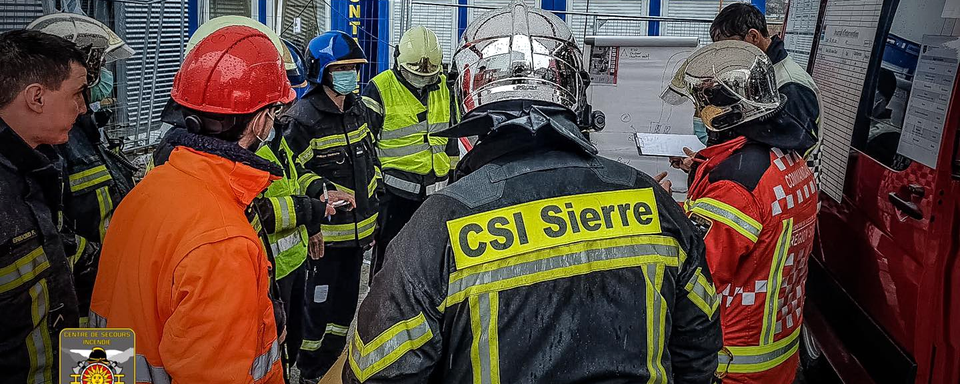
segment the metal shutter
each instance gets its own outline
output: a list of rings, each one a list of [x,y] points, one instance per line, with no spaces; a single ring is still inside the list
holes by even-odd
[[[160,136],[160,114],[169,98],[174,76],[180,65],[184,47],[188,39],[187,22],[187,0],[165,0],[149,5],[116,2],[117,10],[116,31],[137,53],[129,59],[118,63],[117,70],[118,123],[111,133],[116,137],[126,137],[125,150],[133,150],[155,144]]]
[[[217,0],[213,1],[209,1],[209,20],[220,16],[233,15],[245,16],[250,17],[251,15],[251,0]]]
[[[458,37],[457,23],[458,19],[458,8],[449,6],[417,5],[410,5],[400,0],[391,2],[392,8],[391,19],[400,20],[406,12],[410,22],[403,21],[392,23],[391,45],[396,46],[406,28],[421,25],[435,32],[443,50],[443,63],[449,63],[455,46],[457,45]],[[434,3],[457,4],[457,0],[438,0]],[[393,51],[391,47],[391,65],[392,67]],[[409,9],[403,8],[409,5]]]
[[[44,2],[48,3],[47,6],[51,12],[53,7],[49,2],[38,0],[0,0],[0,32],[17,29],[21,29],[25,27],[31,22],[44,14]]]
[[[666,14],[668,17],[687,18],[693,18],[709,20],[714,19],[720,10],[721,2],[714,0],[666,0]],[[711,42],[709,31],[710,23],[672,22],[666,22],[661,25],[662,36],[695,36],[700,38],[700,44],[704,45]],[[728,4],[736,2],[746,2],[744,1],[729,1],[724,3]]]
[[[577,38],[578,42],[582,44],[583,37],[592,35],[603,36],[647,36],[647,23],[637,20],[619,19],[610,19],[601,17],[570,15],[567,18],[572,31]],[[647,1],[637,0],[571,0],[569,10],[576,12],[600,13],[614,18],[619,15],[638,16],[647,16]],[[589,9],[586,7],[589,1]]]
[[[326,31],[329,18],[327,13],[328,7],[316,0],[284,0],[283,3],[282,27],[281,32],[282,37],[291,41],[301,47],[305,48],[309,41],[321,33]],[[295,32],[294,27],[295,19],[300,17],[300,33]]]

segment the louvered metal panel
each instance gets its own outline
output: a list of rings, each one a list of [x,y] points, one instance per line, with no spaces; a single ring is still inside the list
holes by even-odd
[[[181,63],[184,47],[188,39],[187,22],[187,0],[164,0],[150,4],[116,3],[117,18],[116,31],[137,53],[129,59],[117,63],[118,124],[112,130],[114,136],[126,138],[125,150],[133,150],[154,144],[159,140],[160,114],[169,97],[174,77]]]
[[[391,46],[396,46],[404,30],[401,28],[421,25],[430,29],[436,33],[440,42],[444,55],[443,59],[444,63],[449,63],[458,39],[458,7],[415,4],[411,5],[404,1],[391,1],[391,19],[400,20],[405,16],[409,17],[409,25],[405,22],[392,22]],[[434,0],[435,3],[458,4],[457,0]],[[391,48],[391,67],[393,53]],[[404,15],[405,11],[409,14]]]
[[[251,15],[251,0],[209,0],[209,18],[211,19],[222,16],[230,15],[234,15],[250,17]]]
[[[305,47],[311,39],[328,30],[329,20],[328,12],[329,10],[327,5],[317,0],[283,0],[282,37],[291,41],[301,47]],[[294,26],[298,17],[300,20],[300,32],[296,31]]]
[[[31,22],[44,14],[44,2],[40,0],[0,0],[0,32],[11,30],[24,28]],[[52,8],[49,4],[47,8]]]
[[[693,18],[709,20],[714,19],[720,10],[721,4],[728,5],[737,1],[725,1],[721,2],[717,0],[668,0],[665,4],[666,11],[665,14],[670,17],[687,18]],[[704,45],[711,42],[709,31],[710,23],[663,23],[661,28],[663,36],[695,36],[700,38],[700,44]]]
[[[647,16],[647,0],[569,0],[568,9],[575,12],[601,13],[610,17],[602,17],[575,15],[569,15],[567,19],[571,28],[581,45],[584,36],[647,36],[647,23],[643,21],[624,19],[616,19],[616,16]]]

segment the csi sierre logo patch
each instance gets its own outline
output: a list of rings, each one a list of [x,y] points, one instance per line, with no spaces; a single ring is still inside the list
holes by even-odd
[[[658,209],[652,188],[646,188],[565,196],[530,202],[481,213],[449,221],[447,225],[457,270],[534,251],[578,242],[635,235],[656,234],[661,233]]]
[[[72,328],[63,330],[60,335],[60,353],[59,382],[74,384],[132,384],[136,382],[135,365],[135,339],[134,332],[130,329],[112,328]]]

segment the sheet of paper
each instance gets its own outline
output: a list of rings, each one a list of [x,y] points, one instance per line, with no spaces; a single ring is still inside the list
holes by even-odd
[[[680,157],[685,156],[683,148],[689,148],[696,152],[705,147],[696,135],[674,134],[636,133],[637,147],[641,156],[653,156],[668,157],[673,156]]]
[[[824,11],[823,29],[813,68],[812,75],[821,92],[824,108],[821,127],[822,132],[820,189],[836,201],[841,201],[855,123],[876,33],[883,0],[829,0]]]
[[[921,51],[907,107],[897,153],[919,162],[935,170],[936,168],[947,111],[957,75],[958,61],[957,50],[951,46],[959,38],[955,37],[925,35],[922,40]]]
[[[801,67],[806,68],[808,64],[818,20],[820,4],[820,0],[791,0],[789,3],[789,9],[785,25],[784,38],[785,48],[791,56]]]

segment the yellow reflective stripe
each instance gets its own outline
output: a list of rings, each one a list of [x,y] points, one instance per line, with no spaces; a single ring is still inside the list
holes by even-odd
[[[498,327],[498,308],[499,304],[497,291],[489,293],[470,297],[469,301],[472,335],[471,360],[473,364],[473,378],[475,384],[500,384],[499,374]]]
[[[98,202],[100,215],[99,229],[100,243],[105,238],[105,234],[108,227],[110,219],[112,215],[113,205],[107,185],[96,190],[96,194]]]
[[[693,202],[689,211],[726,224],[752,241],[756,242],[763,226],[757,221],[734,207],[715,199],[707,198],[702,198]]]
[[[718,309],[720,301],[716,293],[714,285],[708,281],[702,272],[702,268],[698,267],[684,289],[688,292],[687,296],[691,301],[695,305],[703,311],[711,320]]]
[[[285,209],[281,209],[281,203],[283,200],[282,198],[273,197],[269,198],[270,203],[273,210],[274,218],[274,232],[284,227],[283,223],[284,219],[283,217]]]
[[[321,345],[322,339],[320,340],[310,340],[304,339],[300,347],[301,350],[310,351],[315,351],[319,349]]]
[[[47,269],[51,265],[41,245],[39,246],[26,255],[16,260],[11,264],[0,269],[0,294],[7,292],[28,282]]]
[[[337,191],[345,192],[350,194],[356,196],[356,194],[354,190],[345,186],[332,182],[330,183],[333,184]]]
[[[281,198],[283,205],[284,225],[280,228],[285,229],[290,229],[294,227],[297,221],[297,217],[295,207],[293,200],[291,196],[285,196]],[[276,230],[279,232],[279,229]]]
[[[27,382],[40,384],[52,382],[52,370],[54,365],[52,352],[53,346],[50,340],[47,322],[47,316],[49,308],[49,294],[46,279],[43,279],[29,289],[31,300],[31,318],[35,327],[25,339],[29,358],[29,370],[27,376]]]
[[[308,174],[301,175],[298,180],[298,184],[299,184],[302,191],[306,191],[313,182],[323,179],[321,177],[313,173],[306,173]]]
[[[368,197],[372,197],[376,191],[377,187],[377,178],[375,174],[375,177],[371,178],[370,182],[368,184]]]
[[[733,373],[753,373],[766,371],[778,366],[791,357],[798,351],[799,341],[799,336],[803,327],[798,327],[795,331],[786,337],[771,344],[763,346],[751,347],[729,346],[726,347],[732,355],[732,359],[728,356],[722,353],[718,355],[721,368],[729,364],[728,372]]]
[[[262,229],[262,225],[259,218],[258,214],[254,213],[254,216],[252,220],[251,219],[251,224],[255,232],[259,233]]]
[[[111,179],[110,174],[105,165],[102,165],[95,167],[69,175],[69,183],[71,192],[76,192],[97,184]]]
[[[650,375],[647,384],[663,384],[669,382],[662,362],[663,350],[666,342],[665,329],[667,306],[661,293],[665,272],[666,265],[662,263],[644,265],[642,269],[645,281],[646,309],[647,365]]]
[[[780,288],[783,276],[783,269],[788,256],[793,230],[793,219],[791,218],[783,221],[782,230],[777,242],[770,268],[767,284],[768,291],[764,305],[764,313],[761,334],[760,345],[766,345],[774,342],[774,337],[777,331],[775,328],[777,314],[779,311],[778,305]]]
[[[361,99],[366,107],[367,107],[377,114],[382,115],[384,114],[384,110],[382,105],[379,102],[372,98],[367,96],[362,96]]]
[[[68,259],[70,268],[72,270],[82,254],[83,254],[83,251],[87,244],[87,240],[79,235],[75,235],[75,239],[77,246],[75,253]]]
[[[350,344],[349,357],[349,364],[356,377],[363,382],[392,364],[408,352],[419,348],[425,344],[433,338],[433,333],[421,311],[418,315],[393,325],[368,343],[362,341],[358,332],[354,333],[354,341]]]
[[[460,158],[460,156],[449,156],[450,160],[450,168],[456,168]]]
[[[323,342],[327,334],[343,337],[345,337],[349,331],[349,327],[331,323],[326,325],[325,331],[320,340],[303,340],[299,349],[309,351],[315,351],[319,349]]]
[[[533,284],[596,272],[660,263],[676,268],[686,256],[676,239],[659,235],[641,235],[609,239],[586,241],[531,252],[517,256],[474,266],[456,271],[449,276],[448,295],[438,309],[442,311],[451,306],[461,302],[469,296],[500,291]]]
[[[378,213],[375,212],[373,215],[357,223],[321,225],[321,230],[325,242],[348,241],[359,239],[363,239],[372,235],[376,227]]]

